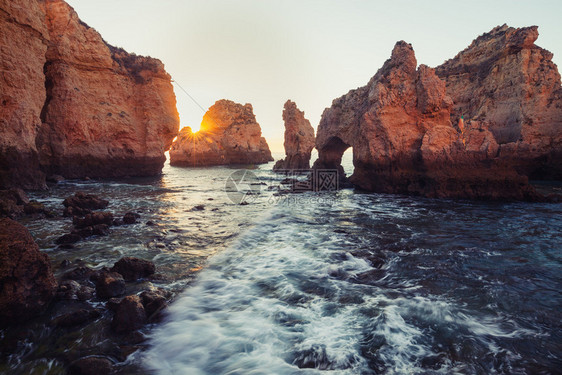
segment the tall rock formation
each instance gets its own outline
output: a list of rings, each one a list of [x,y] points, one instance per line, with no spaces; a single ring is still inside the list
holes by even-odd
[[[0,71],[0,188],[17,186],[25,188],[43,187],[45,176],[39,170],[39,162],[35,139],[41,124],[40,114],[46,99],[45,80],[43,70],[46,60],[45,56],[49,40],[49,34],[45,22],[45,2],[33,0],[0,0]]]
[[[0,114],[0,186],[22,186],[28,188],[37,188],[44,184],[44,174],[59,174],[69,178],[89,177],[112,177],[159,174],[165,160],[164,152],[168,149],[179,128],[179,118],[170,77],[159,60],[134,55],[108,45],[95,30],[81,22],[74,10],[62,0],[0,0],[0,17],[3,45],[1,62],[4,73],[0,78],[2,108]]]
[[[452,119],[457,121],[462,116],[467,120],[475,120],[486,124],[500,145],[500,157],[512,163],[517,169],[521,173],[537,179],[562,179],[562,89],[560,75],[556,66],[552,61],[552,53],[534,44],[539,34],[536,26],[517,29],[504,25],[498,27],[474,40],[472,44],[455,57],[436,68],[437,75],[446,81],[448,95],[453,99]]]
[[[289,100],[284,104],[283,118],[285,126],[284,141],[284,145],[286,157],[284,159],[277,161],[273,169],[275,170],[288,169],[310,169],[310,164],[311,153],[315,145],[315,139],[314,130],[310,123],[304,116],[304,112],[299,110],[295,103]]]
[[[324,111],[317,133],[316,146],[319,152],[319,158],[315,164],[316,168],[337,168],[343,174],[341,158],[346,148],[353,147],[353,159],[355,170],[350,180],[360,188],[372,191],[442,197],[489,199],[534,199],[533,190],[527,186],[527,178],[518,174],[507,161],[498,157],[499,145],[484,121],[468,121],[463,132],[453,126],[451,120],[455,104],[446,90],[445,82],[438,77],[433,69],[423,65],[418,67],[412,46],[404,42],[398,42],[394,48],[392,55],[366,86],[353,90],[333,102],[331,107]]]
[[[241,164],[259,164],[268,162],[273,160],[272,156],[266,141],[261,135],[261,129],[255,118],[251,104],[241,105],[229,100],[219,100],[205,113],[199,132],[193,133],[190,127],[183,128],[170,150],[170,164],[176,166],[199,166]]]

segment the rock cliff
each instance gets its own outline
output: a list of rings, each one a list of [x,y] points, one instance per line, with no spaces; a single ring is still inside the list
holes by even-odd
[[[199,132],[193,133],[190,127],[183,128],[170,150],[170,164],[176,166],[199,166],[241,164],[256,164],[265,163],[273,160],[272,156],[266,141],[261,135],[261,129],[255,118],[251,104],[241,105],[228,100],[219,100],[205,113]]]
[[[534,44],[539,35],[537,26],[527,27],[518,29],[505,25],[499,26],[474,40],[472,44],[455,57],[436,68],[437,75],[446,81],[447,91],[454,103],[451,115],[454,122],[462,116],[467,120],[473,120],[486,123],[500,146],[499,157],[512,164],[521,173],[535,179],[562,179],[562,89],[560,75],[556,66],[552,61],[552,53]]]
[[[45,176],[39,169],[39,161],[35,141],[37,132],[41,125],[40,114],[46,99],[45,80],[43,70],[46,60],[45,56],[49,40],[49,34],[45,21],[45,3],[33,0],[0,0],[0,71],[0,188],[17,186],[25,188],[42,187],[45,183]]]
[[[284,145],[286,157],[275,163],[274,170],[287,169],[310,169],[310,164],[311,153],[315,145],[315,141],[314,130],[309,121],[304,116],[304,112],[300,111],[294,102],[289,100],[284,104],[283,118],[285,127],[284,140]]]
[[[560,78],[547,52],[533,45],[536,28],[518,29],[499,27],[479,38],[465,51],[435,70],[424,65],[418,66],[412,47],[404,42],[397,42],[390,58],[366,86],[356,89],[333,101],[332,106],[323,113],[318,130],[316,144],[320,157],[315,163],[315,168],[338,168],[342,174],[341,157],[347,148],[352,147],[355,170],[350,180],[358,187],[372,191],[442,197],[489,199],[536,199],[536,195],[528,183],[528,177],[545,177],[555,175],[556,165],[560,167],[560,138],[562,131],[560,109]],[[537,61],[529,65],[521,56],[503,61],[510,52],[524,54],[525,47],[533,50]],[[506,72],[492,80],[486,81],[486,74],[505,68]],[[534,114],[519,125],[514,119],[524,119],[518,113],[528,107],[526,114]],[[468,51],[472,51],[482,63],[468,64]],[[491,92],[492,82],[496,85],[495,93],[505,102],[494,100]],[[514,100],[509,99],[511,91],[519,93]],[[532,80],[529,76],[544,77]],[[517,82],[513,76],[519,74]],[[465,121],[459,121],[464,114]]]
[[[134,55],[108,45],[96,31],[80,21],[75,11],[62,0],[31,1],[27,0],[7,1],[0,2],[3,45],[1,62],[4,73],[0,78],[3,105],[0,114],[2,140],[0,146],[0,185],[36,188],[44,184],[44,173],[61,175],[68,178],[93,177],[112,177],[159,174],[165,160],[164,152],[168,149],[179,128],[179,118],[170,77],[159,60]]]

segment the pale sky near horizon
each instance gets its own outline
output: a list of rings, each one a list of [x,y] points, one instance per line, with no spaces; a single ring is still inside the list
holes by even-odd
[[[503,23],[516,27],[538,25],[540,35],[536,44],[554,53],[554,63],[562,62],[562,0],[546,0],[525,1],[511,0],[422,1],[310,0],[96,0],[66,0],[75,9],[82,20],[98,31],[107,42],[140,55],[148,55],[162,60],[169,74],[206,109],[219,99],[228,99],[241,103],[251,103],[259,123],[272,151],[283,151],[283,132],[282,109],[286,99],[292,99],[316,128],[323,110],[331,105],[332,100],[355,88],[365,85],[388,58],[396,41],[405,40],[413,45],[418,62],[434,67],[453,57],[479,35]],[[198,129],[204,112],[188,96],[175,86],[181,125]]]

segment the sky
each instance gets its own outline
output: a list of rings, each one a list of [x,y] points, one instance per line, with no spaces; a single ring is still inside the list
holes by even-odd
[[[67,0],[83,21],[96,29],[108,43],[139,55],[147,55],[160,59],[173,79],[195,99],[197,105],[178,86],[174,86],[182,128],[186,125],[198,130],[205,110],[220,99],[229,99],[242,104],[251,103],[263,134],[274,152],[282,151],[284,127],[282,119],[283,104],[289,99],[295,101],[316,130],[323,110],[336,98],[355,88],[365,85],[388,58],[396,41],[405,40],[413,45],[418,63],[434,67],[453,57],[479,35],[505,23],[515,27],[538,25],[540,35],[536,44],[554,53],[554,63],[562,64],[562,0],[536,0],[532,1],[506,0],[425,1],[307,0]]]

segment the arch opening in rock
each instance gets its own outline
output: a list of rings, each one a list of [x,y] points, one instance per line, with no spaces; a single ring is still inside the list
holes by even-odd
[[[340,138],[335,136],[329,139],[322,148],[318,150],[318,159],[314,164],[313,168],[318,169],[337,169],[340,182],[347,181],[348,178],[342,165],[342,159],[347,150],[352,147]],[[346,169],[352,170],[353,162],[351,157],[347,167]],[[347,156],[345,162],[348,159]]]

